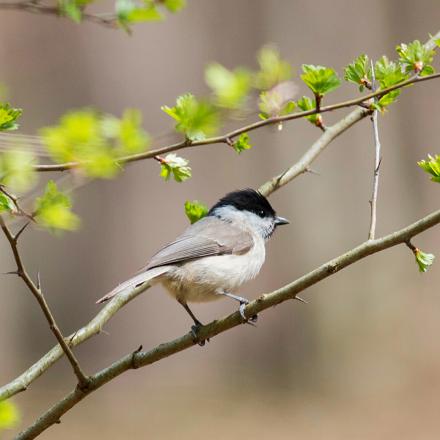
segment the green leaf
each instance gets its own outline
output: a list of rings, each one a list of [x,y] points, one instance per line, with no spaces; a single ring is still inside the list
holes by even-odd
[[[408,44],[402,44],[396,47],[396,50],[399,55],[399,61],[401,65],[408,74],[412,72],[417,73],[421,76],[425,76],[434,72],[433,68],[431,65],[436,50],[426,48],[419,40],[416,40]]]
[[[176,130],[184,133],[187,138],[193,141],[205,139],[209,135],[216,133],[219,123],[219,119],[217,111],[209,102],[197,100],[192,94],[188,93],[177,98],[176,105],[173,107],[164,106],[160,108],[170,116],[177,121]]]
[[[140,113],[136,110],[130,109],[125,111],[121,119],[89,109],[85,109],[77,111],[70,112],[63,116],[57,126],[43,128],[40,133],[52,160],[59,163],[68,162],[78,162],[81,170],[89,177],[108,178],[114,177],[121,169],[117,161],[119,157],[145,151],[150,141],[149,137],[141,126],[142,121]]]
[[[263,91],[260,95],[259,106],[260,112],[260,118],[265,119],[276,116],[280,116],[292,113],[296,106],[296,105],[293,99],[297,91],[296,85],[290,81],[286,81],[277,85],[268,91]]]
[[[12,189],[13,191],[22,192],[26,191],[31,188],[36,181],[36,174],[33,168],[35,161],[33,154],[27,151],[13,150],[9,150],[0,155],[0,183]]]
[[[11,107],[9,103],[0,103],[0,131],[12,130],[16,130],[19,126],[17,119],[22,115],[22,109],[16,108]]]
[[[9,401],[4,400],[0,402],[0,432],[5,429],[10,429],[17,425],[19,418],[19,413],[17,407],[13,403]]]
[[[435,255],[427,253],[424,252],[417,248],[416,248],[414,252],[415,258],[418,265],[419,269],[420,272],[425,273],[433,263],[435,258]]]
[[[164,158],[160,158],[161,167],[161,171],[160,175],[164,180],[168,181],[172,175],[175,181],[182,182],[190,178],[192,174],[191,169],[188,165],[188,160],[178,156],[174,153],[170,153]]]
[[[13,202],[10,197],[3,193],[0,193],[0,213],[7,212],[14,212],[15,210],[15,206]]]
[[[316,107],[315,101],[306,96],[303,96],[302,98],[298,100],[296,104],[301,110],[306,111],[314,110]],[[306,119],[310,121],[312,124],[317,125],[319,120],[320,120],[320,114],[314,114],[312,115],[306,116]]]
[[[341,83],[341,81],[336,73],[333,69],[322,66],[309,65],[303,64],[302,69],[304,73],[300,77],[312,91],[316,95],[323,96],[339,87]]]
[[[366,86],[370,88],[371,86],[371,72],[370,63],[367,55],[362,54],[344,69],[344,79],[355,84],[359,86],[359,90],[362,92]]]
[[[143,3],[139,3],[133,0],[116,0],[115,6],[117,19],[120,26],[122,26],[125,30],[129,31],[129,25],[142,22],[162,21],[163,16],[155,4],[151,1],[144,1]]]
[[[186,0],[164,0],[164,5],[169,11],[173,13],[178,12],[184,8],[186,7]]]
[[[418,162],[418,165],[426,172],[432,176],[430,180],[440,183],[440,155],[435,155],[434,157],[430,155],[428,155],[428,160],[422,160]]]
[[[74,230],[78,228],[80,221],[78,217],[71,211],[72,203],[69,197],[64,193],[59,191],[56,184],[52,179],[47,183],[44,195],[36,199],[35,205],[36,219],[39,224],[51,230]]]
[[[191,224],[195,223],[196,222],[202,218],[206,216],[209,210],[207,206],[202,203],[197,201],[198,200],[192,201],[187,200],[184,205],[185,209],[185,213],[189,220]]]
[[[213,89],[216,99],[216,103],[221,107],[232,109],[237,109],[243,106],[250,91],[251,87],[252,76],[250,72],[245,69],[241,68],[231,71],[219,64],[213,64],[209,65],[206,69],[205,74],[205,79],[210,88]]]
[[[260,68],[259,72],[255,75],[255,86],[261,90],[267,90],[284,81],[290,80],[292,76],[292,72],[290,64],[286,61],[281,59],[280,53],[275,47],[265,46],[259,52],[257,57]]]
[[[239,154],[244,150],[248,150],[252,148],[252,146],[250,143],[250,138],[248,134],[249,133],[242,133],[239,137],[232,145],[235,151]]]
[[[82,19],[82,12],[85,6],[93,2],[93,0],[58,0],[58,7],[61,15],[65,15],[77,23],[80,23]]]

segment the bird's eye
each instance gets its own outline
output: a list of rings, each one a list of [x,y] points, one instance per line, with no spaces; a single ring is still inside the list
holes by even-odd
[[[258,216],[262,217],[261,218],[265,217],[265,214],[264,210],[259,210],[258,212]]]

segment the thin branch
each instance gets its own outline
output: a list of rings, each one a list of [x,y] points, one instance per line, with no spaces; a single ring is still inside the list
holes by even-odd
[[[357,122],[361,120],[371,113],[371,111],[361,108],[357,108],[350,113],[333,126],[327,127],[325,131],[297,162],[281,174],[272,178],[272,179],[260,186],[259,190],[263,195],[268,196],[300,175],[306,172],[310,171],[310,166],[313,162],[333,140]]]
[[[273,292],[261,296],[246,306],[245,310],[246,316],[253,316],[288,300],[294,299],[299,293],[350,265],[370,255],[400,244],[409,242],[412,237],[440,223],[440,209],[418,221],[400,230],[378,239],[369,240],[338,257],[331,260],[293,282]],[[127,355],[90,377],[90,384],[88,388],[83,390],[76,388],[53,406],[41,416],[28,428],[20,433],[15,439],[20,440],[26,440],[33,439],[54,424],[59,422],[61,417],[85,397],[123,373],[131,369],[143,367],[154,363],[194,346],[196,343],[191,332],[181,337],[169,342],[162,344],[146,352],[138,350]],[[240,313],[237,311],[221,319],[214,321],[200,329],[199,336],[203,340],[212,338],[243,323]]]
[[[86,388],[89,382],[89,380],[83,372],[78,361],[70,348],[66,342],[53,316],[41,290],[36,286],[28,274],[25,268],[18,249],[17,242],[20,235],[24,229],[23,227],[17,234],[13,235],[5,223],[3,217],[0,216],[0,226],[4,233],[10,245],[17,267],[17,275],[22,279],[38,302],[49,324],[49,326],[67,357],[78,380],[79,388]]]
[[[186,140],[146,152],[122,157],[118,159],[118,163],[122,164],[154,158],[156,156],[183,149],[193,147],[204,146],[221,143],[228,144],[234,138],[243,133],[255,130],[262,127],[281,123],[285,121],[293,120],[316,114],[316,108],[308,111],[293,113],[286,115],[273,117],[255,122],[220,136],[208,138],[203,140],[189,142]],[[440,72],[431,75],[420,77],[413,77],[405,81],[382,90],[362,96],[358,98],[332,105],[322,107],[318,110],[320,114],[338,109],[356,106],[363,104],[376,97],[381,97],[394,90],[402,88],[409,85],[429,80],[435,79],[440,77]],[[79,162],[68,162],[60,164],[39,164],[34,166],[34,170],[41,172],[47,172],[64,171],[81,166]]]
[[[39,1],[29,0],[30,1],[10,2],[0,2],[0,10],[15,10],[47,15],[53,15],[59,17],[65,17],[57,6],[50,6],[41,4]],[[81,16],[83,20],[88,21],[107,27],[114,29],[117,28],[117,17],[113,14],[93,14],[82,11]]]
[[[379,182],[380,167],[382,158],[381,155],[381,145],[379,137],[378,124],[378,111],[374,109],[372,116],[372,121],[374,137],[375,151],[375,156],[373,178],[373,185],[372,196],[370,200],[371,211],[370,216],[370,225],[368,237],[370,240],[375,238],[376,225],[377,217],[377,202]],[[371,60],[372,83],[371,85],[373,92],[376,90],[376,83],[374,65],[373,61]],[[374,98],[375,102],[377,102],[377,98]]]

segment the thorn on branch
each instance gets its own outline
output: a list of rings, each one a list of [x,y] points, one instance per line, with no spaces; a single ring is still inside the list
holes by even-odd
[[[15,244],[17,243],[18,239],[20,236],[31,222],[30,220],[23,225],[15,235],[13,238]]]
[[[132,358],[131,363],[132,369],[136,369],[140,367],[139,366],[136,361],[136,355],[140,352],[142,351],[143,347],[141,344],[132,354]]]
[[[304,303],[305,304],[309,304],[307,303],[309,302],[304,299],[300,297],[295,295],[294,298],[294,299],[299,301],[300,302]]]

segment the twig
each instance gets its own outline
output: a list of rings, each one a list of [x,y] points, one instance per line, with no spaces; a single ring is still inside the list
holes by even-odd
[[[0,2],[0,10],[15,10],[47,15],[53,15],[59,17],[64,17],[61,10],[57,7],[44,5],[39,2],[34,0],[29,1],[11,2]],[[117,17],[113,14],[92,14],[82,11],[81,16],[82,19],[88,21],[110,28],[117,28]]]
[[[376,225],[377,217],[377,202],[379,182],[380,167],[382,159],[381,154],[381,146],[379,137],[378,124],[378,114],[377,110],[374,110],[371,117],[372,121],[374,136],[375,152],[375,156],[373,178],[373,186],[372,195],[370,201],[371,210],[370,219],[370,225],[368,237],[371,240],[375,238]],[[372,80],[371,85],[373,92],[376,90],[376,81],[375,77],[374,64],[371,59],[371,64]],[[377,102],[377,98],[374,98],[375,102]]]
[[[368,256],[399,244],[406,243],[414,236],[440,223],[440,209],[405,228],[378,239],[369,240],[338,257],[331,260],[293,282],[271,293],[261,295],[260,297],[246,306],[245,310],[246,316],[252,316],[281,303],[294,298],[304,290],[352,264]],[[79,402],[91,393],[130,369],[143,367],[159,361],[191,347],[195,344],[192,334],[188,333],[183,336],[172,341],[161,344],[149,351],[140,351],[131,353],[90,377],[90,385],[86,390],[75,389],[44,413],[28,428],[20,433],[15,439],[19,440],[28,440],[36,437],[48,428],[59,421],[61,417]],[[200,328],[199,335],[201,339],[211,339],[215,336],[244,323],[238,311]]]
[[[262,127],[281,123],[285,121],[293,120],[316,114],[316,108],[308,111],[292,113],[287,115],[273,117],[255,122],[220,136],[208,138],[203,140],[189,142],[186,140],[142,153],[126,156],[119,158],[117,162],[123,164],[153,158],[156,156],[183,149],[193,147],[204,146],[221,143],[228,144],[233,139],[241,134],[258,129]],[[436,73],[431,75],[420,77],[414,77],[393,86],[347,101],[336,104],[322,107],[318,110],[320,114],[327,112],[349,107],[358,106],[376,97],[381,97],[394,90],[410,85],[440,77],[440,73]],[[38,172],[47,172],[64,171],[81,166],[79,162],[68,162],[60,164],[39,164],[34,166],[34,170]],[[440,38],[440,31],[437,37]]]
[[[89,385],[89,380],[83,372],[78,361],[66,342],[52,314],[40,288],[36,286],[28,274],[25,268],[18,250],[17,242],[20,235],[23,232],[24,226],[17,234],[13,235],[5,223],[3,217],[0,216],[0,226],[4,233],[10,245],[17,267],[16,274],[22,279],[38,302],[49,324],[49,326],[67,357],[78,380],[79,388],[84,389]]]

